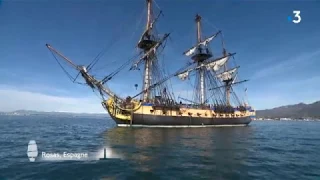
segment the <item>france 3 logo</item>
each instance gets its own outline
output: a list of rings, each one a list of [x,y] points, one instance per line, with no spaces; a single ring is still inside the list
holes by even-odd
[[[292,22],[296,24],[300,23],[302,19],[300,14],[300,10],[294,10],[293,13],[294,15],[294,19],[292,16],[288,16],[288,18],[287,18],[289,22]]]

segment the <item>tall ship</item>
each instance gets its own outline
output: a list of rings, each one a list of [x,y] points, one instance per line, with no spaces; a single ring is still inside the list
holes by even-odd
[[[147,9],[146,26],[137,44],[139,51],[135,59],[124,62],[120,65],[112,72],[103,78],[99,79],[92,75],[91,69],[97,62],[92,62],[88,66],[78,65],[50,45],[46,43],[47,48],[51,51],[55,58],[61,58],[73,68],[78,71],[78,75],[81,75],[89,87],[98,92],[102,99],[102,105],[118,126],[131,127],[139,126],[168,127],[203,127],[226,126],[246,126],[255,118],[255,110],[237,96],[233,87],[239,84],[246,82],[248,80],[239,80],[238,75],[239,66],[231,66],[230,62],[236,54],[228,52],[224,46],[222,31],[218,31],[204,39],[201,32],[202,24],[201,16],[197,14],[195,18],[195,22],[197,29],[195,33],[195,41],[194,46],[184,52],[180,55],[188,57],[188,62],[181,65],[179,69],[170,74],[162,73],[164,72],[158,57],[163,51],[170,35],[169,33],[162,35],[155,34],[155,27],[159,19],[161,12],[155,16],[153,12],[153,4],[152,0],[146,0]],[[108,86],[110,79],[115,80],[118,73],[123,70],[143,71],[141,91],[131,96],[123,97],[119,95]],[[178,80],[183,82],[194,80],[193,95],[193,99],[188,99],[184,97],[175,97],[173,90],[169,90],[169,82],[173,79]],[[219,37],[222,39],[221,47],[222,51],[220,55],[213,54],[209,44]]]

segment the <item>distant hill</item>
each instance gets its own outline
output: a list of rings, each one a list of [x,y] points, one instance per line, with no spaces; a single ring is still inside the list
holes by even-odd
[[[299,104],[283,106],[271,109],[263,110],[257,110],[256,113],[257,118],[292,118],[296,119],[303,118],[315,118],[320,119],[320,101],[318,101],[311,104],[309,104],[299,103]],[[55,116],[59,116],[80,117],[109,117],[108,113],[82,113],[60,112],[46,112],[27,110],[16,110],[18,111],[8,112],[0,112],[0,115],[8,115],[27,116],[34,115]]]
[[[37,115],[48,116],[62,116],[67,117],[65,116],[72,117],[107,117],[109,116],[108,113],[81,113],[63,112],[44,112],[40,111],[26,110],[15,110],[17,111],[7,112],[0,112],[0,115],[7,115],[24,116],[33,116]]]
[[[256,113],[257,118],[318,118],[319,120],[320,116],[320,101],[318,101],[311,104],[307,104],[301,103],[293,105],[291,105],[283,106],[271,109],[263,110],[258,110]]]

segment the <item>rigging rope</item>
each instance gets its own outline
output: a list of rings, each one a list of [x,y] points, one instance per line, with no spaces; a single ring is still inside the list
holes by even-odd
[[[74,79],[65,69],[59,61],[51,50],[50,51],[52,54],[54,58],[59,65],[67,76],[68,76],[71,81],[75,80]]]
[[[131,61],[135,60],[135,58],[136,58],[140,55],[139,54],[134,57],[134,58],[130,59],[123,64],[117,69],[113,72],[108,75],[102,79],[102,82],[103,84],[109,80],[117,74],[129,64],[130,64]]]
[[[81,84],[82,85],[86,85],[84,83],[76,82],[75,81],[76,79],[72,77],[62,65],[52,51],[49,49],[52,55],[56,61],[58,63],[60,67],[68,77],[70,80],[71,81],[74,83]]]
[[[89,72],[94,66],[95,66],[100,59],[107,51],[110,48],[117,42],[121,39],[123,38],[123,36],[113,35],[113,37],[109,44],[102,50],[99,53],[87,67]],[[143,13],[145,12],[146,8],[144,8],[144,9],[139,17],[140,17],[136,24],[135,25],[135,31],[134,31],[129,39],[131,40],[138,29],[139,26],[141,22],[143,17]],[[122,29],[121,31],[117,31],[116,30],[117,34],[122,34],[125,28],[124,29],[124,24],[120,27],[122,27]],[[119,27],[118,29],[120,29]]]
[[[155,5],[156,5],[159,10],[161,10],[161,9],[155,0],[153,1]]]
[[[238,104],[239,105],[241,105],[240,101],[234,90],[234,89],[231,85],[230,90],[233,92],[231,93],[233,97]]]
[[[115,39],[119,36],[113,36],[113,38],[107,46],[99,52],[97,56],[93,59],[91,63],[87,66],[89,72],[94,66],[95,66],[102,56],[106,53],[108,49],[112,47],[120,38],[117,40]]]
[[[134,98],[140,95],[146,91],[148,91],[165,82],[171,78],[175,76],[176,76],[182,72],[191,65],[193,65],[188,63],[185,67],[180,68],[179,70],[172,74],[164,78],[160,81],[148,87],[150,88],[147,89],[142,91],[136,95],[131,98]]]
[[[203,20],[212,27],[217,30],[219,29],[204,17],[202,17]],[[224,35],[221,31],[221,40],[223,48],[225,49],[225,46]],[[238,97],[235,93],[233,87],[232,89],[233,93],[231,93],[235,96],[234,97],[239,104],[240,102],[240,101]],[[237,64],[233,56],[233,61],[232,61],[234,66],[237,66]],[[237,78],[240,79],[239,74]],[[247,88],[243,87],[243,90]]]
[[[203,20],[211,26],[218,31],[219,31],[219,29],[209,21],[205,18],[203,17],[201,17]]]
[[[212,102],[218,101],[222,102],[226,104],[225,100],[223,96],[225,96],[222,94],[224,94],[221,90],[221,88],[218,88],[211,92],[211,95],[206,99],[208,100],[213,97],[214,97],[214,101]],[[207,75],[208,75],[208,78],[211,83],[209,84],[211,84],[211,88],[214,88],[219,86],[219,84],[217,83],[221,82],[215,79],[215,74],[217,73],[210,71],[209,71]]]
[[[135,29],[135,32],[134,30],[130,38],[128,39],[132,40],[132,38],[133,38],[135,33],[137,32],[140,25],[144,16],[145,11],[146,12],[146,8],[145,6],[141,14],[139,21],[137,21]]]

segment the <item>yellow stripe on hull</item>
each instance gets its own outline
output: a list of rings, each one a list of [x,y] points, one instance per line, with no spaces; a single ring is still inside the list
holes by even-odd
[[[148,115],[164,116],[181,117],[195,117],[199,118],[200,117],[205,119],[226,118],[240,118],[244,117],[255,116],[255,112],[246,111],[244,112],[237,111],[233,113],[215,113],[215,111],[214,110],[206,109],[186,108],[170,109],[167,108],[166,110],[159,108],[155,108],[155,109],[151,106],[141,105],[141,103],[136,101],[133,102],[133,109],[126,109],[122,108],[117,105],[116,104],[112,98],[111,98],[104,102],[106,106],[105,107],[106,109],[112,117],[119,119],[117,120],[128,121],[132,121],[132,118],[133,114]]]

